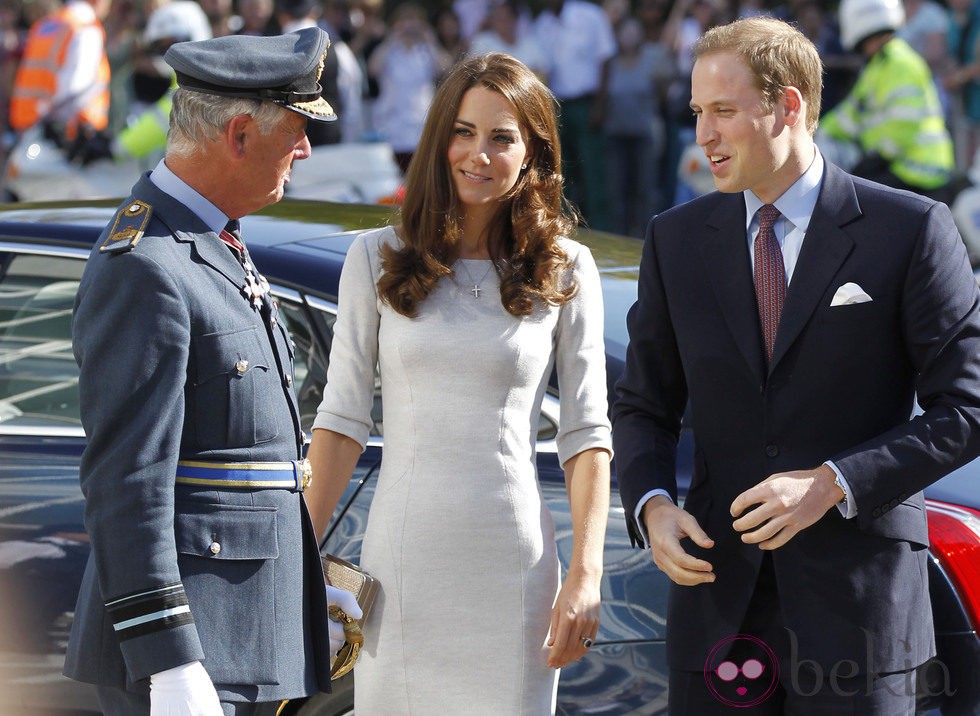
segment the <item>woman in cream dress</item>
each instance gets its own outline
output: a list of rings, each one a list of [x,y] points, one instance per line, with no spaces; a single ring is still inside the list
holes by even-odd
[[[553,96],[525,66],[507,55],[496,54],[464,60],[442,83],[430,110],[420,146],[408,174],[401,226],[364,233],[352,244],[343,271],[327,384],[309,449],[315,478],[308,494],[318,533],[322,534],[370,431],[375,364],[380,365],[385,429],[384,456],[362,548],[361,565],[381,582],[381,597],[365,626],[366,647],[355,670],[355,710],[361,714],[423,714],[436,707],[448,714],[553,714],[559,668],[584,655],[597,631],[603,542],[608,504],[610,439],[607,419],[601,296],[597,269],[588,249],[566,237],[575,225],[562,210],[560,159]],[[539,489],[534,458],[539,406],[553,368],[557,370],[561,399],[558,453],[566,474],[574,532],[573,556],[562,585],[551,518]]]

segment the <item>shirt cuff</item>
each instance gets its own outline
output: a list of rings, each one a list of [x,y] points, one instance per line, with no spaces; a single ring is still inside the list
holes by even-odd
[[[853,498],[850,486],[836,465],[831,461],[826,461],[824,464],[831,468],[837,476],[839,483],[838,483],[845,493],[845,497],[844,501],[836,505],[842,516],[846,519],[853,519],[857,514],[856,502]]]
[[[643,495],[639,501],[634,511],[634,518],[644,543],[644,547],[650,547],[649,538],[645,525],[642,519],[642,511],[645,504],[654,497],[660,495],[664,495],[673,502],[669,494],[666,490],[658,488],[650,491]]]

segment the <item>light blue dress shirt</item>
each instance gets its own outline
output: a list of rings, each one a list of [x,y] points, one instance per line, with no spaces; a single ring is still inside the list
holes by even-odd
[[[152,171],[149,177],[150,181],[158,188],[185,206],[196,215],[213,231],[220,234],[230,220],[224,213],[175,174],[165,165],[165,160],[161,160]]]

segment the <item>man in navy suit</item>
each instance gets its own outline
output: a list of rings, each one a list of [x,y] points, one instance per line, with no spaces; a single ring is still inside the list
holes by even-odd
[[[697,135],[720,190],[670,210],[651,220],[642,258],[637,302],[629,312],[630,345],[613,412],[618,479],[631,533],[672,581],[667,630],[671,713],[701,715],[752,706],[755,713],[827,714],[852,713],[891,716],[914,713],[914,669],[935,654],[926,570],[928,538],[922,488],[976,456],[980,445],[980,324],[977,285],[947,206],[850,176],[822,159],[812,140],[819,114],[822,66],[815,47],[796,29],[778,20],[755,18],[712,29],[696,44],[691,106],[697,118]],[[675,462],[678,433],[687,406],[696,442],[692,482],[682,509],[677,503]],[[923,412],[911,418],[916,398]]]
[[[165,160],[137,183],[92,251],[79,287],[73,320],[73,347],[80,369],[81,418],[88,440],[80,473],[91,552],[79,596],[65,664],[66,676],[97,685],[102,710],[108,715],[203,716],[276,714],[281,700],[330,690],[330,657],[340,646],[343,628],[327,621],[327,604],[336,602],[354,618],[362,616],[351,593],[325,587],[316,538],[302,494],[310,471],[302,455],[304,435],[292,386],[293,354],[285,325],[237,229],[238,219],[282,198],[293,163],[311,155],[305,123],[335,118],[317,83],[329,42],[320,28],[274,37],[237,36],[174,44],[165,57],[178,73]]]

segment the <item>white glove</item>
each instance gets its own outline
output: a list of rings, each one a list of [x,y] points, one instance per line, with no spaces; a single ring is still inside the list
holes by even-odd
[[[362,619],[363,613],[352,592],[325,584],[328,605],[336,605],[352,618],[358,620]],[[328,631],[331,654],[336,654],[343,646],[346,641],[342,624],[328,618]]]
[[[194,661],[150,676],[150,716],[224,716],[215,688],[201,661]]]

